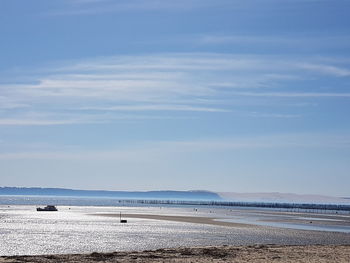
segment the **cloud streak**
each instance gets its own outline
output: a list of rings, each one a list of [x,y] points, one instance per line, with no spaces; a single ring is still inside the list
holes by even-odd
[[[350,97],[350,93],[335,93],[315,92],[298,92],[300,93],[294,92],[237,92],[236,95],[242,96],[263,97],[276,97],[297,98],[348,98]]]
[[[135,12],[140,11],[172,11],[170,12],[179,11],[184,11],[215,6],[231,6],[230,1],[224,0],[219,3],[217,1],[207,0],[179,0],[175,1],[159,0],[118,0],[120,1],[106,0],[99,1],[91,0],[85,0],[69,1],[65,0],[61,6],[62,10],[57,10],[49,13],[49,15],[61,16],[64,15],[90,15],[114,13],[131,11]]]
[[[185,53],[169,54],[162,54],[106,57],[72,62],[42,70],[42,74],[33,78],[27,83],[10,83],[0,85],[0,125],[62,125],[86,123],[111,122],[129,117],[133,119],[142,118],[158,118],[154,112],[166,112],[169,118],[180,118],[182,113],[211,113],[215,114],[234,113],[239,105],[241,111],[247,111],[245,115],[255,117],[250,112],[264,112],[263,108],[257,109],[257,105],[267,105],[266,101],[261,104],[257,99],[270,98],[270,105],[274,103],[273,98],[285,97],[291,100],[295,99],[322,98],[326,99],[349,98],[350,94],[337,87],[332,87],[332,91],[325,92],[314,88],[310,92],[305,88],[284,88],[294,82],[298,83],[319,78],[347,78],[350,70],[335,61],[331,64],[310,59],[303,61],[272,56],[242,55],[207,53]],[[271,112],[263,116],[273,118],[300,115],[290,112],[282,115],[278,112]],[[111,117],[110,112],[120,112],[125,115]],[[27,112],[37,112],[39,116],[28,116]],[[95,115],[90,114],[94,111]]]
[[[244,1],[230,0],[223,0],[219,1],[211,0],[179,0],[175,1],[167,0],[120,0],[116,1],[110,0],[63,0],[59,9],[48,13],[47,15],[60,16],[83,15],[96,15],[112,13],[129,12],[136,12],[140,11],[147,12],[161,11],[176,12],[185,12],[190,10],[194,10],[206,8],[222,8],[241,11],[244,10],[251,10],[252,7],[271,6],[277,11],[284,10],[288,10],[296,6],[305,5],[305,3],[317,3],[329,0],[284,0],[284,5],[280,5],[280,2],[276,0],[265,0],[263,5],[259,0],[248,0]]]
[[[307,70],[314,71],[326,74],[333,75],[341,77],[349,77],[350,75],[350,69],[348,69],[331,65],[317,64],[302,64],[299,66],[303,69]]]
[[[134,143],[132,146],[112,148],[103,150],[91,150],[84,149],[83,151],[76,148],[68,147],[64,149],[46,151],[40,146],[37,151],[27,151],[23,149],[16,152],[6,152],[2,151],[0,154],[0,160],[21,159],[49,159],[86,160],[119,160],[137,162],[140,160],[155,161],[163,156],[176,155],[183,155],[197,153],[205,154],[209,153],[213,154],[218,152],[225,151],[234,152],[242,150],[250,150],[254,151],[260,149],[270,150],[277,149],[333,149],[337,148],[342,149],[350,149],[350,136],[342,134],[316,133],[297,133],[295,134],[281,134],[260,136],[227,138],[188,140],[168,141],[142,142]]]
[[[108,111],[184,111],[205,112],[230,112],[230,110],[228,110],[217,108],[201,107],[197,107],[185,105],[120,105],[122,106],[102,107],[89,107],[81,108],[81,110],[87,110]]]
[[[311,49],[343,47],[347,47],[350,42],[350,37],[341,35],[326,35],[328,36],[318,35],[309,36],[301,35],[265,35],[225,35],[206,34],[198,36],[183,37],[186,41],[202,45],[210,45],[214,46],[227,45],[252,45],[254,48],[257,45],[266,47],[281,48],[291,48],[295,49],[295,47]]]

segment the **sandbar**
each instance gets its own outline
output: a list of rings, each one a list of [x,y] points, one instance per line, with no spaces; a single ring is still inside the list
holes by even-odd
[[[215,220],[220,218],[205,217],[193,216],[178,216],[166,215],[144,214],[123,214],[123,219],[132,218],[146,219],[155,220],[163,220],[168,221],[181,222],[199,224],[203,224],[219,226],[234,227],[258,227],[260,226],[249,224],[237,223],[231,222],[215,221]],[[114,217],[118,217],[119,219],[119,214],[97,214],[100,216]]]

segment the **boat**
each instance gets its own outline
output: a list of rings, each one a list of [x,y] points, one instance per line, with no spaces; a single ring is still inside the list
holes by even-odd
[[[52,205],[47,205],[46,207],[42,208],[40,207],[35,210],[39,211],[58,211],[56,207]]]

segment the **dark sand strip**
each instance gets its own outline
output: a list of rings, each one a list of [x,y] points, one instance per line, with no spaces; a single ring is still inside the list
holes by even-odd
[[[123,219],[134,218],[144,219],[159,220],[190,223],[201,224],[213,225],[217,226],[236,227],[242,228],[243,227],[259,227],[259,226],[248,224],[237,223],[229,222],[216,221],[214,220],[219,218],[202,217],[192,216],[176,216],[162,215],[140,214],[123,214]],[[119,219],[120,214],[97,214],[100,216],[113,217],[118,217]]]
[[[139,252],[124,252],[102,253],[59,255],[25,256],[0,257],[0,263],[22,263],[26,262],[55,263],[63,262],[72,263],[86,263],[101,262],[108,263],[117,262],[121,263],[138,262],[148,263],[146,262],[159,263],[169,262],[176,263],[214,263],[228,262],[243,263],[316,263],[350,263],[350,245],[332,245],[324,246],[320,245],[304,246],[288,246],[266,245],[255,245],[253,246],[228,246],[208,247],[186,248],[187,247],[168,249],[162,249]]]

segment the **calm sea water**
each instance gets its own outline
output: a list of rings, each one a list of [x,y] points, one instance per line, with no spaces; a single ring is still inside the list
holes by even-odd
[[[348,227],[348,216],[344,215],[344,223],[342,217],[332,218],[328,215],[329,221],[324,227],[339,227],[340,231],[336,232],[324,231],[309,231],[275,227],[268,227],[269,219],[271,224],[282,224],[279,219],[289,219],[287,214],[276,214],[272,211],[263,211],[234,209],[170,206],[166,207],[152,206],[120,206],[118,200],[93,198],[67,198],[39,197],[23,197],[1,196],[0,201],[0,255],[25,255],[48,254],[83,253],[140,250],[185,246],[228,245],[238,245],[262,243],[289,244],[350,244],[350,234],[345,231],[341,231],[341,227]],[[264,227],[236,228],[176,222],[130,218],[127,224],[119,224],[118,218],[99,216],[104,213],[112,213],[119,214],[119,212],[125,213],[134,213],[213,217],[221,220],[252,223],[259,222]],[[36,212],[36,205],[58,204],[59,212]],[[320,219],[317,215],[312,215],[313,220]],[[311,220],[308,216],[306,220]]]

